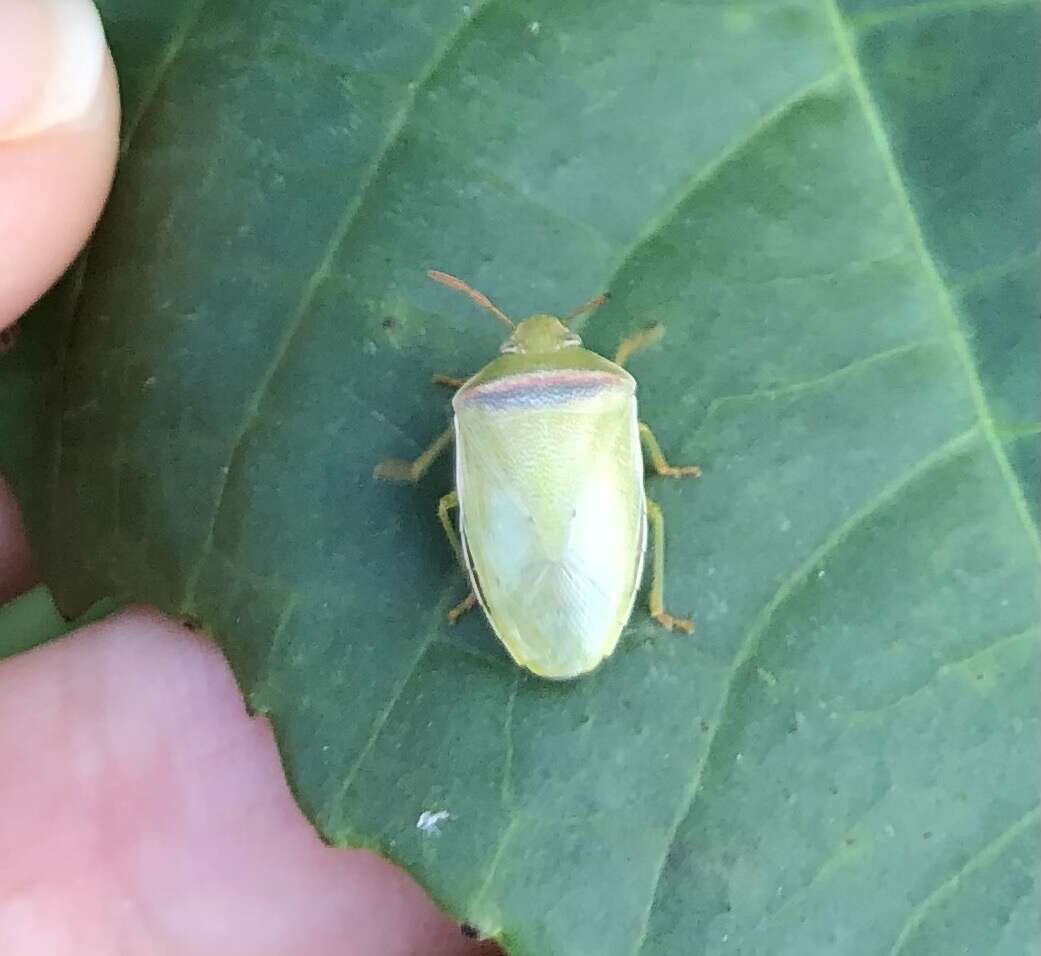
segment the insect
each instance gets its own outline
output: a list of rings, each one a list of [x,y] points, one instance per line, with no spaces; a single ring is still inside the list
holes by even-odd
[[[497,636],[517,663],[543,678],[570,679],[590,671],[613,652],[632,611],[642,574],[649,525],[654,545],[649,605],[651,615],[668,630],[692,631],[691,620],[670,615],[664,608],[664,517],[660,507],[645,495],[643,448],[658,476],[696,477],[700,468],[670,466],[649,427],[637,419],[636,382],[623,366],[634,353],[661,338],[660,326],[623,340],[612,362],[585,348],[567,322],[598,307],[606,298],[600,295],[563,318],[538,313],[515,325],[489,298],[453,276],[432,270],[428,277],[462,293],[512,329],[498,357],[466,381],[437,375],[434,381],[457,388],[453,400],[454,422],[415,461],[388,460],[377,466],[376,477],[416,482],[448,447],[455,443],[455,490],[441,497],[437,514],[470,583],[470,594],[448,614],[452,623],[478,602]],[[459,534],[450,516],[459,510]]]

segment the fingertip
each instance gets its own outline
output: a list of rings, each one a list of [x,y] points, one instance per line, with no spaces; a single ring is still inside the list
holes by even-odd
[[[0,329],[14,320],[59,277],[86,241],[99,216],[113,176],[118,147],[119,108],[116,75],[95,8],[86,0],[0,0],[0,256],[6,267],[0,271]]]
[[[33,912],[50,914],[49,923],[67,926],[76,945],[40,947],[38,933],[8,951],[67,953],[153,950],[157,943],[184,956],[220,953],[268,954],[306,952],[313,956],[365,954],[451,956],[487,956],[496,950],[467,939],[404,872],[367,851],[334,849],[324,845],[293,803],[267,721],[249,717],[226,661],[212,644],[156,611],[133,609],[92,625],[64,639],[0,664],[0,766],[18,766],[23,772],[0,778],[0,859],[0,898],[18,889]]]

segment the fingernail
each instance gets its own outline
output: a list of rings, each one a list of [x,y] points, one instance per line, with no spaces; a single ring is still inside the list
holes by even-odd
[[[96,98],[106,61],[106,44],[101,22],[93,3],[85,0],[0,0],[0,141],[25,139],[57,126],[73,123],[89,114]]]

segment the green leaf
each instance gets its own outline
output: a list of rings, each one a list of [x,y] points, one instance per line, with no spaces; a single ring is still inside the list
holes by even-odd
[[[832,953],[1021,953],[1037,945],[1038,533],[1029,509],[1037,478],[1037,26],[1033,4],[756,3],[510,2],[132,4],[109,1],[108,23],[130,96],[126,154],[108,213],[89,254],[66,355],[45,561],[64,606],[73,610],[106,593],[142,599],[198,620],[222,642],[252,707],[271,716],[299,804],[330,842],[373,847],[405,865],[451,911],[521,954]],[[702,464],[699,483],[652,482],[668,522],[668,603],[698,620],[694,638],[663,635],[639,607],[617,653],[590,678],[554,685],[517,671],[476,614],[450,631],[444,612],[466,592],[434,513],[451,475],[444,461],[416,488],[374,482],[379,458],[415,455],[444,425],[449,411],[430,374],[469,374],[493,356],[502,331],[469,303],[424,280],[430,266],[465,276],[512,314],[568,309],[607,288],[612,301],[584,324],[586,343],[609,354],[626,333],[661,321],[667,340],[634,360],[643,413],[672,459]],[[445,812],[435,827],[416,826],[423,813]]]
[[[100,619],[116,610],[116,604],[106,600],[100,601],[74,622],[67,621],[59,612],[49,589],[40,585],[0,607],[0,660],[26,651]]]
[[[9,347],[0,351],[0,474],[12,485],[28,524],[36,528],[45,526],[48,516],[48,483],[52,444],[52,429],[58,416],[49,404],[54,396],[59,359],[58,353],[64,339],[61,331],[75,294],[75,281],[63,281],[38,303],[31,313],[8,331]]]
[[[39,586],[0,607],[0,659],[28,650],[63,634],[68,630],[68,624],[56,608],[51,593],[46,587]]]

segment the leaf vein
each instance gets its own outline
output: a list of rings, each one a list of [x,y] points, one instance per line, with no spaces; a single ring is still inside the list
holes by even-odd
[[[165,78],[181,53],[194,30],[201,20],[210,0],[198,0],[190,9],[164,49],[150,81],[143,93],[137,109],[127,123],[120,151],[120,157],[126,155],[141,123],[149,110],[153,105]]]
[[[903,694],[881,707],[865,710],[853,710],[846,713],[851,722],[866,721],[881,715],[887,714],[915,699],[932,688],[936,682],[954,670],[964,668],[978,658],[984,657],[1005,646],[1019,643],[1028,639],[1032,642],[1036,642],[1038,637],[1038,628],[1034,626],[1025,630],[995,638],[967,654],[948,660],[935,669],[919,686]]]
[[[1035,246],[1032,250],[1012,257],[1001,262],[983,268],[963,276],[952,287],[952,292],[962,298],[968,293],[991,284],[1001,281],[1021,270],[1029,270],[1033,274],[1037,272],[1037,261],[1041,250],[1041,246]]]
[[[418,642],[416,654],[391,694],[386,704],[374,721],[369,737],[345,776],[344,781],[327,805],[326,816],[331,820],[336,808],[342,805],[362,765],[372,750],[404,692],[434,642],[447,611],[448,601],[458,582],[452,581],[446,587],[441,597],[435,606],[428,628],[422,640]],[[326,829],[332,833],[332,824]]]
[[[935,288],[940,314],[962,363],[971,396],[976,406],[983,433],[1007,486],[1013,506],[1035,550],[1041,551],[1041,539],[1030,512],[1023,490],[1016,477],[997,437],[994,419],[974,360],[950,293],[929,250],[906,185],[899,169],[893,149],[876,104],[866,82],[857,57],[850,31],[837,5],[837,0],[824,0],[827,17],[834,32],[838,52],[871,134],[875,142],[895,195],[906,214],[913,244],[918,252],[927,277]]]
[[[272,685],[270,677],[272,665],[280,646],[285,639],[289,628],[289,623],[301,597],[296,591],[288,595],[270,639],[263,669],[263,681],[246,693],[251,704],[258,712],[265,711],[268,704],[264,697],[265,690],[270,692]]]
[[[1036,805],[997,836],[975,851],[963,865],[950,877],[938,886],[915,907],[904,924],[887,956],[899,956],[913,933],[923,922],[932,908],[957,891],[962,879],[999,856],[1011,842],[1024,832],[1033,824],[1037,823],[1041,814],[1041,806]]]
[[[249,433],[259,420],[259,411],[264,399],[312,310],[315,297],[331,272],[334,260],[346,239],[376,180],[386,158],[399,140],[413,113],[419,94],[473,25],[479,14],[496,0],[485,0],[467,16],[420,73],[416,81],[408,85],[406,94],[382,144],[361,183],[354,200],[348,203],[325,247],[316,268],[305,285],[300,300],[267,368],[246,404],[242,423],[232,442],[227,461],[219,480],[210,522],[195,568],[187,580],[181,607],[188,612],[194,611],[195,594],[199,579],[212,548],[217,525],[232,473]]]
[[[513,806],[512,775],[512,768],[514,753],[513,724],[513,715],[520,684],[521,673],[520,668],[514,668],[515,674],[506,703],[505,708],[503,727],[504,737],[504,758],[500,793],[504,808],[508,810]]]
[[[1003,442],[1016,441],[1024,438],[1037,436],[1041,431],[1041,422],[1023,422],[1010,425],[1005,425],[1000,427],[997,432],[998,436]]]
[[[633,954],[639,954],[643,950],[662,877],[680,828],[693,811],[706,768],[711,761],[733,694],[738,675],[745,664],[752,659],[775,614],[797,591],[799,587],[822,562],[848,539],[851,534],[885,506],[896,500],[902,492],[932,469],[941,465],[962,452],[978,434],[975,426],[945,442],[884,487],[826,537],[791,573],[782,583],[754,620],[726,675],[703,756],[695,768],[691,783],[685,793],[670,829],[662,857],[652,882],[641,931]]]
[[[481,884],[474,896],[472,902],[468,908],[470,912],[474,913],[476,918],[480,919],[479,908],[494,879],[506,847],[511,840],[521,821],[520,814],[514,814],[505,828],[493,853]],[[485,932],[493,936],[499,936],[501,927],[488,927],[483,925],[479,927]]]
[[[757,389],[750,392],[729,394],[716,397],[709,402],[701,422],[691,433],[691,441],[721,408],[731,404],[740,404],[781,399],[842,381],[864,370],[928,350],[951,347],[947,336],[916,341],[858,357],[847,364],[831,370],[817,377],[783,384],[770,388]]]
[[[672,221],[686,203],[758,140],[760,136],[769,131],[806,101],[831,84],[842,74],[840,68],[828,72],[806,84],[762,114],[750,128],[732,141],[712,159],[695,170],[680,188],[649,221],[633,243],[621,253],[606,287],[610,288],[626,265],[632,261],[641,250],[655,240]]]
[[[164,79],[179,55],[193,30],[200,20],[209,0],[197,0],[171,38],[160,58],[151,80],[144,92],[134,117],[127,122],[119,150],[119,158],[125,156],[134,140],[140,122],[154,101]],[[59,376],[55,393],[62,404],[66,388],[67,360],[72,337],[79,313],[93,240],[84,249],[72,271],[72,296],[68,306],[57,363]],[[57,488],[61,473],[63,454],[64,415],[59,415],[56,422],[49,480],[53,508],[57,507]],[[122,441],[125,435],[121,429],[120,434]]]
[[[1035,0],[923,0],[923,2],[874,11],[849,18],[849,23],[857,29],[866,30],[896,22],[913,22],[956,13],[972,13],[980,11],[1010,9],[1033,6]]]
[[[848,849],[847,843],[843,840],[830,849],[807,881],[787,898],[779,908],[761,918],[743,938],[751,938],[760,935],[769,929],[770,925],[788,913],[807,897],[817,887],[823,885],[831,873],[835,871]],[[965,665],[975,658],[983,656],[999,647],[1019,642],[1027,638],[1037,640],[1037,628],[993,639],[973,653],[952,660],[938,668],[923,685],[882,708],[875,710],[850,711],[846,714],[852,721],[884,713],[913,699],[931,686],[935,680],[954,668]],[[847,834],[854,832],[878,805],[877,800],[845,829]]]

